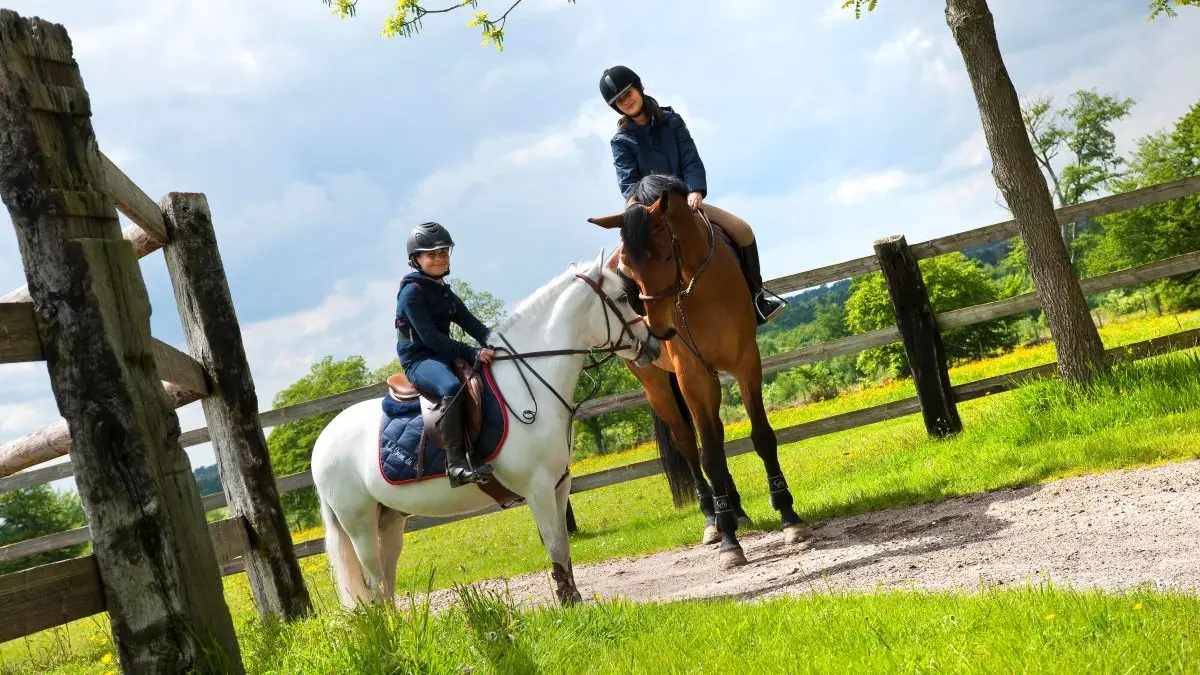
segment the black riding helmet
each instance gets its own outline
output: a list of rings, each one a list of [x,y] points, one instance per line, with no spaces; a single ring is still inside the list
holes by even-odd
[[[419,224],[413,228],[407,240],[407,252],[410,265],[416,269],[421,269],[416,261],[416,257],[419,252],[436,250],[442,248],[453,248],[455,244],[449,232],[439,223],[432,221]]]
[[[602,96],[607,104],[620,114],[620,109],[615,105],[615,101],[627,90],[631,87],[635,87],[640,93],[645,94],[640,77],[631,69],[622,65],[617,65],[605,70],[601,77],[599,85]]]

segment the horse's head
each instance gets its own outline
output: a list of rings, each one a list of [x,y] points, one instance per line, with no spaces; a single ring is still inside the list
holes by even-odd
[[[616,354],[641,366],[646,366],[658,358],[661,352],[661,345],[631,306],[625,291],[622,279],[604,264],[604,253],[603,249],[592,264],[578,272],[577,276],[587,282],[592,300],[585,311],[587,319],[583,327],[594,347],[611,347],[619,345],[629,345],[628,349],[618,350]]]
[[[618,265],[636,281],[646,308],[647,320],[652,334],[662,340],[670,340],[676,333],[674,305],[683,287],[683,264],[676,234],[683,228],[695,228],[695,218],[686,201],[687,190],[683,182],[672,176],[652,174],[639,181],[632,192],[627,207],[623,214],[587,219],[592,223],[608,229],[620,228],[623,245]]]

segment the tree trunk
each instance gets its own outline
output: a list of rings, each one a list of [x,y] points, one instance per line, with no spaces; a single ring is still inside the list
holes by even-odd
[[[597,454],[602,455],[607,454],[607,450],[605,444],[600,423],[598,418],[592,418],[584,421],[585,426],[589,429],[593,437]]]
[[[1017,95],[1001,56],[992,16],[985,0],[947,0],[945,13],[947,22],[963,57],[979,108],[982,125],[993,163],[993,176],[1012,213],[1026,248],[1028,268],[1046,315],[1058,355],[1059,371],[1064,381],[1076,383],[1088,382],[1096,373],[1107,369],[1101,340],[1092,320],[1055,216],[1053,202],[1026,132]]]

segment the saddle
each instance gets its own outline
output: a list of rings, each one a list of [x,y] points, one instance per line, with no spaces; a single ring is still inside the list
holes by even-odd
[[[461,359],[455,359],[452,363],[452,370],[463,386],[463,395],[467,396],[463,419],[464,428],[463,439],[466,452],[470,453],[477,440],[482,427],[484,396],[484,384],[481,374],[473,369],[470,364]],[[440,398],[435,394],[421,390],[411,383],[403,372],[391,375],[387,379],[390,396],[397,401],[406,402],[421,399],[421,407],[425,433],[438,447],[444,447],[443,435],[438,423],[442,412],[435,407],[440,403]]]
[[[485,384],[481,372],[475,370],[465,360],[457,359],[450,364],[452,371],[463,385],[463,395],[467,396],[463,418],[464,429],[463,438],[465,452],[469,458],[477,459],[474,454],[482,428]],[[421,443],[423,454],[425,442],[430,439],[438,447],[444,447],[444,437],[438,424],[442,411],[437,409],[440,399],[437,395],[419,389],[401,372],[387,377],[389,396],[400,402],[409,402],[420,399],[423,423]],[[478,487],[487,494],[503,509],[524,502],[524,498],[509,489],[494,476]]]

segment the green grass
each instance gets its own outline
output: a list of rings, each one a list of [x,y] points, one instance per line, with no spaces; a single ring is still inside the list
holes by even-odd
[[[459,674],[776,673],[1183,673],[1200,661],[1200,602],[1195,595],[1139,589],[1117,593],[1065,590],[1041,582],[1021,589],[981,589],[976,592],[819,593],[748,602],[726,599],[641,604],[612,599],[566,610],[559,608],[518,609],[505,594],[460,588],[458,602],[436,615],[411,596],[400,608],[370,607],[351,612],[327,611],[290,625],[252,623],[240,632],[240,645],[248,672],[254,675],[336,673],[348,675],[406,673]],[[110,672],[113,664],[100,662],[106,652],[57,673],[100,674]]]
[[[1067,476],[1200,458],[1195,439],[1200,429],[1200,359],[1197,349],[1120,366],[1114,375],[1086,392],[1072,392],[1054,379],[1037,382],[1016,391],[972,401],[959,406],[966,430],[952,440],[929,440],[917,415],[780,447],[781,459],[802,517],[812,521],[877,509],[1053,480]],[[572,538],[573,560],[579,564],[696,544],[702,523],[695,506],[674,510],[663,476],[652,477],[572,496],[581,532]],[[408,534],[399,569],[402,582],[427,565],[437,568],[433,587],[546,570],[547,559],[527,509],[517,509]],[[106,625],[103,615],[0,645],[0,672],[85,672],[102,654]],[[914,395],[909,382],[887,382],[810,405],[772,412],[771,419],[776,428]],[[761,463],[750,453],[729,460],[746,508],[759,528],[777,528],[777,514],[769,508]],[[1053,346],[1041,344],[953,370],[952,378],[957,384],[1054,360]],[[1200,325],[1200,312],[1172,317],[1107,325],[1102,333],[1109,347]],[[240,632],[251,630],[255,613],[245,575],[225,578],[226,595]],[[578,475],[655,457],[652,446],[643,446],[624,453],[578,461],[573,471]],[[301,560],[311,591],[332,605],[332,593],[324,555]],[[748,435],[746,423],[730,424],[726,439]],[[12,670],[30,662],[54,666],[34,671]],[[296,533],[297,541],[321,536],[320,529]],[[991,599],[991,608],[1005,604]]]

